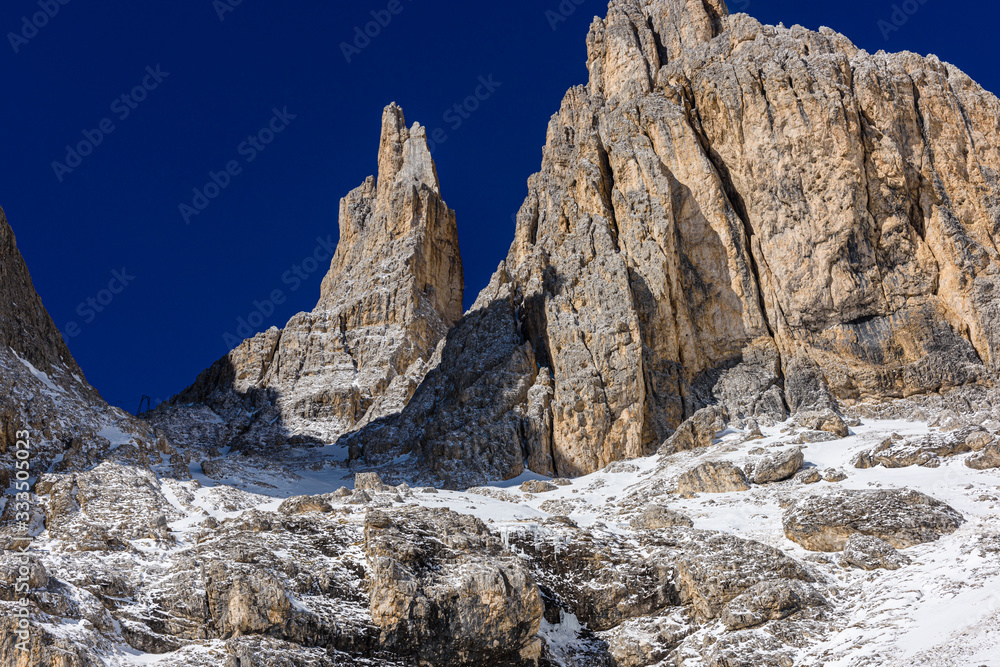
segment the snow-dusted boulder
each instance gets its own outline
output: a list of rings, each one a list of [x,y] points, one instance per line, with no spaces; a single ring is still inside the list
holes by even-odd
[[[869,491],[843,490],[827,495],[820,495],[805,499],[787,510],[783,520],[786,536],[811,551],[836,552],[844,548],[850,536],[858,533],[877,537],[897,548],[906,548],[918,544],[935,541],[944,535],[954,533],[964,520],[961,514],[943,502],[919,492],[907,489]]]

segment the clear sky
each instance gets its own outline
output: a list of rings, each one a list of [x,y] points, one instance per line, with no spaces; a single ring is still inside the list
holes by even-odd
[[[0,8],[0,79],[3,83],[3,123],[0,127],[0,198],[39,292],[91,382],[113,403],[134,410],[141,394],[164,400],[190,383],[201,370],[226,353],[242,319],[258,330],[285,323],[296,312],[313,309],[336,237],[338,200],[375,171],[381,110],[392,100],[402,105],[409,122],[417,121],[447,136],[434,150],[445,200],[457,211],[469,305],[504,256],[513,237],[513,217],[526,193],[526,178],[539,167],[546,126],[568,87],[586,81],[586,33],[592,17],[607,11],[600,0],[563,0],[536,0],[485,2],[415,0],[299,1],[233,0],[5,0]],[[991,91],[1000,92],[995,33],[1000,13],[996,3],[966,0],[843,0],[817,3],[798,0],[731,0],[731,11],[746,11],[764,22],[833,27],[867,50],[930,52],[960,67]],[[374,18],[383,21],[377,35],[346,53],[342,45]],[[449,110],[479,89],[485,98],[474,112],[460,115]],[[284,299],[273,308],[266,302],[277,289]]]

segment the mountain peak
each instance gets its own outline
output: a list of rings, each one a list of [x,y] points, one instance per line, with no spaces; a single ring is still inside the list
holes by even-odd
[[[403,110],[393,102],[385,108],[382,120],[382,129],[379,152],[378,195],[379,202],[384,204],[391,191],[397,187],[413,185],[427,187],[436,194],[440,196],[440,188],[436,168],[427,143],[426,129],[417,122],[408,130]]]
[[[183,401],[205,402],[240,433],[240,442],[252,447],[284,444],[310,438],[330,442],[363,423],[401,409],[425,374],[432,353],[449,328],[461,317],[464,285],[455,214],[441,198],[437,174],[427,143],[425,129],[417,123],[408,129],[403,111],[393,103],[383,111],[377,178],[371,177],[341,200],[338,244],[314,311],[295,315],[281,331],[274,329],[248,340],[200,376],[197,382],[182,394]]]

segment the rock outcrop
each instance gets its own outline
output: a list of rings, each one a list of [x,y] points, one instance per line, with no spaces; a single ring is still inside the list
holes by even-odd
[[[694,523],[692,519],[680,513],[660,505],[649,505],[642,513],[631,520],[630,524],[633,529],[659,530],[664,528],[679,527],[693,527]]]
[[[381,647],[400,655],[412,655],[415,660],[444,667],[493,663],[508,665],[535,665],[542,649],[537,637],[544,609],[540,591],[520,558],[508,553],[480,520],[446,511],[419,509],[405,513],[370,512],[365,521],[365,550],[372,573],[371,612],[373,620],[381,629]],[[422,539],[430,534],[434,539]]]
[[[761,582],[755,585],[729,603],[722,614],[722,620],[728,629],[732,631],[760,626],[768,621],[783,619],[807,607],[822,606],[826,604],[825,599],[808,584],[800,581],[784,579]]]
[[[428,370],[436,347],[462,315],[464,282],[454,213],[442,199],[436,169],[427,145],[426,130],[417,123],[408,129],[401,108],[391,104],[383,114],[378,163],[380,172],[343,198],[340,205],[339,242],[314,311],[295,315],[281,331],[275,328],[249,339],[203,373],[194,384],[153,415],[152,421],[169,432],[185,429],[176,416],[206,406],[222,417],[225,423],[209,435],[216,446],[231,445],[241,449],[334,441],[340,436],[378,417],[401,411]]]
[[[677,481],[677,493],[684,495],[699,493],[724,493],[745,491],[750,488],[747,478],[743,470],[731,462],[719,462],[711,461],[702,464],[682,475]]]
[[[782,419],[790,412],[812,412],[818,425],[843,437],[849,433],[832,409],[868,400],[890,399],[993,383],[1000,363],[1000,149],[1000,102],[952,65],[911,54],[868,54],[834,31],[765,26],[743,14],[729,15],[722,0],[614,0],[605,19],[595,19],[588,38],[590,83],[571,89],[550,124],[540,172],[532,177],[509,254],[443,351],[439,365],[401,416],[364,430],[351,440],[358,457],[384,463],[389,453],[412,452],[451,483],[516,476],[524,467],[568,477],[598,470],[615,460],[649,454],[703,406],[720,406],[729,422]]]
[[[909,563],[910,559],[886,541],[873,536],[857,533],[850,535],[845,546],[841,562],[846,566],[854,566],[869,571],[880,569],[897,570]]]
[[[762,484],[781,481],[791,478],[801,469],[804,463],[804,455],[801,448],[794,448],[768,453],[753,460],[747,464],[746,471],[748,479],[755,484]]]
[[[878,538],[899,549],[934,541],[957,530],[964,520],[961,514],[945,503],[919,492],[905,489],[866,491],[839,490],[834,493],[809,498],[788,509],[782,519],[786,536],[810,551],[835,552],[844,549],[852,535],[859,534]]]

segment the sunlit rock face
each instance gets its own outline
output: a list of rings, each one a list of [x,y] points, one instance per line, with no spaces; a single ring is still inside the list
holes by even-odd
[[[569,91],[549,126],[540,172],[532,176],[509,254],[454,335],[478,344],[491,369],[470,371],[468,347],[445,352],[439,372],[399,419],[353,436],[370,460],[384,460],[386,451],[417,451],[437,474],[497,479],[518,474],[524,466],[565,476],[593,472],[611,462],[650,453],[684,421],[706,405],[720,406],[728,422],[781,419],[788,413],[992,384],[1000,361],[1000,102],[953,66],[911,54],[868,54],[834,31],[765,26],[743,14],[729,15],[722,1],[615,0],[588,35],[590,81]],[[488,414],[488,438],[467,423]]]
[[[183,431],[183,421],[175,413],[191,403],[207,405],[225,421],[208,436],[245,449],[315,442],[332,442],[345,433],[376,418],[400,411],[426,373],[435,348],[462,315],[463,276],[455,216],[442,199],[436,170],[427,145],[425,129],[417,123],[408,129],[401,109],[393,104],[384,111],[378,161],[379,172],[341,200],[339,242],[316,309],[294,316],[283,330],[272,329],[248,340],[205,372],[169,406],[158,413],[158,424]]]

